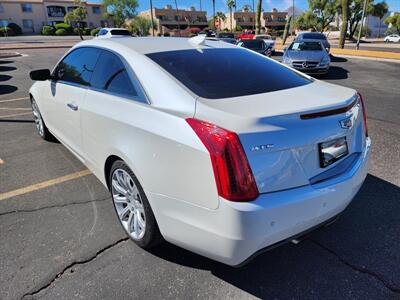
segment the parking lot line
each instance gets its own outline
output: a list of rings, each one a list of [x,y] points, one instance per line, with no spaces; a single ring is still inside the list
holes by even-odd
[[[22,111],[26,111],[30,110],[29,111],[33,109],[29,108],[13,108],[3,107],[5,108],[0,107],[0,110],[15,110],[19,111],[18,110]]]
[[[86,176],[91,174],[91,172],[88,169],[74,173],[55,178],[35,184],[4,193],[0,193],[0,201],[5,200],[10,198],[28,193],[49,187],[55,185],[68,181]]]
[[[5,100],[0,100],[0,103],[4,103],[8,102],[19,101],[29,99],[29,97],[20,97],[22,98],[17,98]]]
[[[12,117],[19,116],[28,115],[32,115],[32,112],[29,112],[25,113],[21,113],[8,115],[0,116],[0,119]]]

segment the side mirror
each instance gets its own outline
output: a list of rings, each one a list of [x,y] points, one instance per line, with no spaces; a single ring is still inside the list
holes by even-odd
[[[52,79],[52,77],[49,69],[42,69],[38,70],[34,70],[30,72],[30,78],[35,81],[45,81],[49,79]]]

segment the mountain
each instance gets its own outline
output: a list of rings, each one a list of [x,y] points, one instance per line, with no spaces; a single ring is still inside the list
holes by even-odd
[[[294,13],[295,17],[296,17],[303,13],[303,10],[300,9],[296,7],[294,7]],[[289,15],[292,15],[292,10],[293,6],[291,6],[286,9],[282,11],[287,12],[288,12]]]

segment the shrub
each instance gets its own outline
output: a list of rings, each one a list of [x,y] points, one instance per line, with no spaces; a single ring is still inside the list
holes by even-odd
[[[74,32],[73,28],[68,24],[63,23],[59,23],[54,25],[56,32],[60,29],[64,29],[67,33],[66,35],[71,34],[75,33]]]
[[[68,33],[65,29],[61,28],[59,29],[57,29],[55,33],[57,37],[58,36],[64,36],[68,35]]]
[[[22,34],[22,30],[20,26],[15,23],[9,23],[8,26],[14,33],[16,35],[20,35]]]
[[[168,32],[166,32],[162,35],[165,37],[170,37],[170,33]]]
[[[11,36],[15,36],[15,34],[13,30],[11,28],[7,27],[0,27],[0,36],[5,36],[3,35]]]
[[[84,35],[91,35],[91,28],[84,28]]]
[[[99,26],[98,28],[92,29],[90,33],[91,36],[96,36],[98,34],[101,29]]]
[[[42,30],[41,31],[42,35],[54,35],[55,31],[55,28],[51,26],[43,26]]]
[[[188,30],[190,34],[192,34],[196,35],[202,30],[199,28],[193,27],[195,28],[189,28]]]

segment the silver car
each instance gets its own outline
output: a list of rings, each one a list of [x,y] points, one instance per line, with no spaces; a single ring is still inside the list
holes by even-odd
[[[318,40],[309,40],[305,41],[294,41],[289,47],[285,49],[282,62],[287,65],[305,73],[322,74],[327,74],[329,70],[330,64],[330,58],[329,54],[326,50],[322,43]]]

